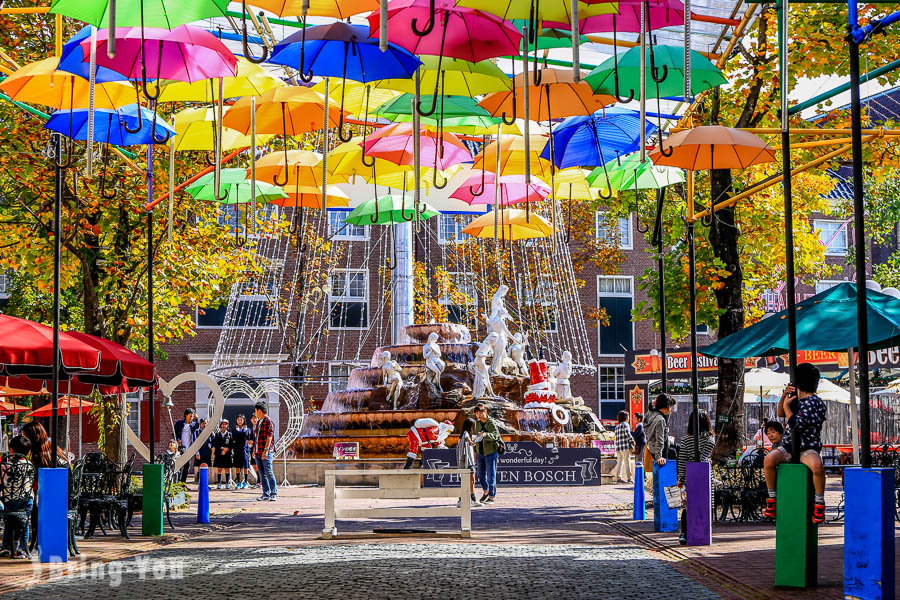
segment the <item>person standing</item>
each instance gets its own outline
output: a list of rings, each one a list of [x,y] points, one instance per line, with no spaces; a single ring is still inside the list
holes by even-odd
[[[199,481],[200,466],[212,467],[212,457],[213,453],[212,442],[212,436],[210,436],[200,447],[195,455],[194,461],[195,463],[195,483]],[[207,427],[207,419],[199,419],[198,435]],[[208,480],[209,486],[212,489],[212,482]]]
[[[485,504],[494,504],[496,495],[496,479],[497,463],[499,456],[498,448],[502,440],[497,424],[489,415],[485,404],[477,403],[474,413],[477,420],[474,431],[476,435],[475,441],[478,445],[478,468],[481,474],[482,487],[484,492],[479,501]]]
[[[651,410],[647,416],[645,425],[646,439],[646,451],[644,459],[645,472],[652,473],[652,466],[654,461],[660,466],[665,465],[669,452],[669,435],[668,420],[671,409],[677,401],[669,395],[664,393],[658,396]]]
[[[634,428],[631,433],[635,443],[634,453],[636,463],[643,460],[644,449],[646,444],[646,439],[643,422],[643,414],[640,412],[636,412],[634,416],[636,423]]]
[[[470,472],[470,489],[472,504],[475,506],[482,506],[481,502],[477,498],[474,490],[476,466],[475,453],[476,442],[474,441],[473,434],[476,423],[474,419],[468,418],[463,422],[457,448],[457,467],[460,469],[468,469]],[[459,508],[461,505],[461,499],[458,503]]]
[[[236,489],[244,489],[248,487],[247,480],[247,470],[248,464],[247,443],[250,437],[250,433],[246,424],[246,420],[243,414],[237,417],[235,426],[232,431],[233,441],[232,461],[233,465]]]
[[[255,477],[256,483],[252,486],[255,488],[261,488],[261,476],[256,470],[255,454],[254,449],[256,437],[256,432],[259,420],[255,413],[251,415],[250,422],[248,445],[248,454],[249,464],[248,471]]]
[[[695,432],[694,428],[695,412],[691,411],[686,430],[686,434],[681,440],[678,451],[677,464],[677,487],[682,488],[685,484],[687,462],[709,462],[716,445],[708,412],[700,408],[699,415],[699,436]],[[682,545],[686,545],[686,507],[681,510],[681,525],[679,541]],[[699,444],[700,455],[697,461],[694,452],[695,436],[699,437]]]
[[[199,427],[193,407],[185,409],[183,418],[175,422],[174,427],[175,436],[178,443],[178,452],[183,453],[187,450],[196,438],[199,432]],[[183,482],[187,482],[187,478],[190,467],[190,460],[182,468],[179,479]]]
[[[615,470],[617,481],[620,483],[633,483],[634,479],[634,471],[631,460],[635,444],[628,423],[628,413],[620,410],[616,417],[618,422],[615,428],[615,447],[617,460]]]
[[[9,471],[16,468],[17,463],[28,463],[26,457],[32,448],[30,440],[23,435],[17,435],[9,440],[9,456],[0,470],[0,478],[4,487],[14,485]],[[27,523],[33,513],[35,488],[18,487],[19,489],[8,490],[10,496],[16,496],[16,500],[9,500],[3,509],[8,513],[25,512],[25,523],[22,524],[25,531],[23,542],[27,548],[29,541],[29,530]],[[13,547],[14,541],[11,537],[12,528],[7,526],[3,528],[2,542],[0,546],[0,554],[9,553],[10,557],[17,558],[23,555],[25,548]],[[11,459],[12,455],[19,456],[14,464]],[[25,482],[19,479],[20,485]]]
[[[258,420],[255,433],[254,454],[258,473],[262,484],[263,494],[257,499],[261,501],[275,501],[277,497],[277,487],[273,469],[274,439],[274,423],[267,413],[267,406],[265,402],[261,401],[255,404],[255,413]]]
[[[217,472],[217,484],[216,489],[222,489],[222,475],[226,476],[225,488],[228,489],[231,485],[230,471],[232,466],[232,456],[233,440],[232,435],[228,428],[229,424],[228,419],[222,419],[219,430],[212,436],[213,440],[213,464]]]

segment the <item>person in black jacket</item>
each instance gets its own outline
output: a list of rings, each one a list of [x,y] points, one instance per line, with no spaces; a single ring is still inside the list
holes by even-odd
[[[233,444],[233,437],[231,431],[228,430],[229,424],[228,419],[223,419],[220,423],[219,430],[212,436],[213,454],[213,465],[216,469],[217,473],[217,484],[216,489],[223,489],[222,476],[225,475],[226,479],[225,487],[226,489],[232,486],[230,471],[232,466]]]
[[[195,483],[199,478],[199,467],[204,465],[208,467],[212,467],[212,456],[213,452],[212,441],[212,436],[206,440],[195,455]],[[199,423],[198,432],[204,430],[207,425],[207,419],[200,419]],[[212,487],[211,482],[209,487]]]
[[[177,451],[183,454],[194,441],[199,433],[199,427],[194,410],[188,407],[184,412],[184,418],[179,420],[174,423],[174,430],[177,446]],[[180,481],[186,482],[190,465],[190,460],[182,468],[179,477]]]
[[[244,489],[248,487],[247,478],[248,458],[247,443],[250,438],[251,434],[249,429],[246,425],[246,420],[244,415],[239,415],[236,420],[236,425],[232,431],[233,441],[232,461],[233,465],[235,481],[235,489]]]

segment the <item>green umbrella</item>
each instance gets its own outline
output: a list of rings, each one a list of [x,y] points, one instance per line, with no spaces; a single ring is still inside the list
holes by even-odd
[[[856,300],[857,290],[854,283],[842,283],[797,304],[797,346],[799,350],[814,351],[843,352],[858,346]],[[727,336],[700,350],[703,355],[735,359],[750,357],[782,355],[788,353],[788,334],[786,309],[731,335]],[[900,299],[869,289],[866,295],[869,324],[869,348],[874,349],[889,347],[900,344]]]
[[[382,225],[392,225],[411,221],[415,219],[415,213],[413,209],[413,202],[410,198],[408,204],[404,195],[387,195],[382,197],[369,200],[355,208],[344,220],[345,223],[358,226],[375,224]],[[426,203],[420,202],[420,211],[419,219],[424,220],[438,215],[439,211]]]
[[[466,134],[482,134],[496,128],[501,119],[490,116],[489,112],[478,104],[476,100],[466,96],[447,95],[437,97],[437,110],[429,116],[420,116],[420,122],[425,127]],[[373,114],[386,118],[394,122],[412,122],[414,94],[405,93],[377,107]],[[422,102],[425,111],[430,113],[432,98],[425,97]]]
[[[171,29],[181,25],[208,18],[225,16],[230,0],[118,0],[116,7],[116,26],[121,27],[147,27]],[[108,16],[109,0],[53,0],[50,12],[74,18],[100,28],[108,28]],[[143,19],[140,17],[143,9]]]
[[[647,98],[663,98],[673,96],[681,97],[684,93],[684,48],[676,46],[653,45],[652,63],[649,47],[647,51],[646,73],[647,81]],[[696,95],[705,90],[727,83],[720,70],[699,52],[691,51],[691,93]],[[619,93],[628,95],[628,89],[633,90],[636,97],[640,88],[640,47],[635,47],[618,54]],[[596,67],[584,78],[596,94],[615,95],[615,57],[611,57]],[[656,66],[656,80],[653,70]]]
[[[529,51],[542,50],[546,50],[558,48],[572,48],[572,35],[570,31],[553,28],[543,28],[539,33],[536,44],[530,46]],[[591,43],[591,41],[586,35],[580,35],[580,44]],[[520,31],[526,21],[514,20],[513,23],[518,25]],[[524,36],[520,44],[520,51],[525,52],[525,40]]]
[[[618,160],[614,159],[605,164],[605,168],[609,178],[611,191],[630,190],[657,189],[684,182],[685,178],[682,169],[670,167],[656,166],[648,159],[642,164],[638,153],[633,153],[625,156]],[[606,189],[607,178],[604,172],[604,167],[597,167],[586,177],[591,187],[602,189]]]
[[[247,179],[247,170],[242,168],[221,169],[221,189],[227,192],[226,200],[219,202],[228,205],[251,202],[252,181]],[[214,178],[215,173],[209,173],[199,178],[193,183],[186,187],[186,192],[197,200],[216,201]],[[281,187],[260,181],[256,181],[256,202],[265,202],[288,197]]]

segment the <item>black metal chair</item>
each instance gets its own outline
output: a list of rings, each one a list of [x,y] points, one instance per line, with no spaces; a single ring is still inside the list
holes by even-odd
[[[29,507],[33,507],[33,490],[36,474],[34,465],[23,456],[16,454],[7,454],[0,462],[0,500],[4,508],[0,512],[0,519],[3,523],[7,538],[10,544],[9,551],[11,556],[17,556],[20,546],[27,558],[31,559],[31,554],[28,542],[28,530],[30,522],[30,512]]]
[[[71,556],[75,556],[80,554],[76,540],[76,528],[78,521],[78,508],[81,495],[81,482],[84,465],[80,462],[76,462],[70,471],[69,484],[68,509],[67,513],[68,521],[68,548]]]
[[[174,497],[173,486],[178,480],[178,471],[176,471],[174,458],[165,452],[156,456],[156,462],[164,465],[164,490],[163,490],[166,518],[171,528],[175,529],[171,519],[171,508]]]

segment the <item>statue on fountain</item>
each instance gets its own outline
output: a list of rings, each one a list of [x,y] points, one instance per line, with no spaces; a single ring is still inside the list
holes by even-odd
[[[491,384],[490,375],[491,375],[485,359],[493,354],[495,363],[497,359],[496,346],[499,336],[496,332],[491,332],[480,345],[476,351],[474,360],[471,365],[470,368],[474,375],[473,390],[473,398],[477,399],[485,395],[486,391],[490,396],[494,396],[494,392]]]
[[[520,376],[529,376],[529,370],[525,358],[526,349],[528,344],[528,339],[527,335],[521,332],[517,332],[513,337],[514,343],[510,345],[509,352],[510,357],[516,365],[516,374]]]
[[[439,397],[443,392],[441,384],[441,376],[446,367],[445,363],[442,359],[442,355],[440,347],[437,342],[439,338],[437,332],[433,332],[428,335],[427,341],[423,346],[423,356],[425,360],[425,382],[432,396]]]
[[[487,321],[487,325],[488,331],[497,335],[497,340],[494,345],[494,359],[492,362],[490,372],[496,376],[502,374],[502,370],[503,364],[507,357],[507,346],[508,340],[513,337],[505,322],[512,319],[505,307],[504,298],[509,290],[508,286],[501,284],[492,297],[491,302],[491,311]]]
[[[395,361],[391,359],[391,354],[387,351],[383,351],[379,356],[379,361],[382,372],[383,380],[383,385],[388,386],[389,388],[387,399],[392,405],[396,411],[402,389],[403,381],[402,383],[401,369],[400,365]]]
[[[572,401],[573,397],[571,391],[570,383],[569,379],[572,374],[572,354],[568,351],[564,351],[562,355],[562,359],[553,370],[552,375],[555,380],[554,392],[558,401]]]

